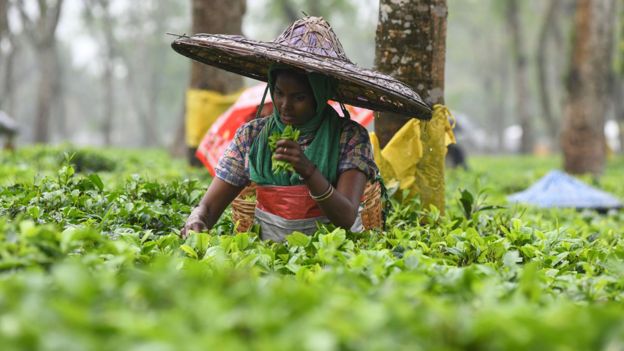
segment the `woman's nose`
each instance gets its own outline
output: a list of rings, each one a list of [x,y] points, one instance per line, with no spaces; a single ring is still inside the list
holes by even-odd
[[[282,111],[288,111],[290,106],[290,100],[286,98],[283,98],[280,102],[280,106]]]

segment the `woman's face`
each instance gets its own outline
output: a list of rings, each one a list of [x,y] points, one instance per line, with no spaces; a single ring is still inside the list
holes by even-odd
[[[312,90],[305,76],[293,72],[283,71],[277,74],[275,84],[273,95],[273,102],[279,113],[280,118],[283,123],[296,126],[304,124],[315,115],[316,104]]]

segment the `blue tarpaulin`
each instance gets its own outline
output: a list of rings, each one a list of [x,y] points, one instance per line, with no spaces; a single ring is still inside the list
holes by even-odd
[[[528,204],[544,208],[550,208],[554,207],[563,208],[574,208],[581,209],[585,208],[594,209],[613,209],[622,207],[622,202],[612,195],[606,192],[593,187],[563,172],[554,170],[550,172],[533,185],[524,191],[513,194],[507,197],[508,201],[514,203],[521,203]]]

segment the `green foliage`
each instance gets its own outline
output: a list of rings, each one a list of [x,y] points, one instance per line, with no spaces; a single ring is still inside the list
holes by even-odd
[[[484,159],[471,162],[476,172],[450,171],[447,178],[449,206],[446,216],[421,210],[419,201],[393,202],[386,232],[353,233],[330,226],[321,227],[312,237],[293,232],[284,243],[262,242],[254,231],[232,235],[232,223],[227,213],[209,233],[193,233],[184,241],[176,233],[204,190],[196,181],[184,180],[190,173],[153,180],[146,174],[127,174],[122,170],[129,154],[112,156],[119,181],[113,182],[106,172],[79,174],[68,161],[47,174],[30,179],[31,175],[0,186],[0,344],[3,350],[109,350],[202,350],[293,349],[316,350],[619,350],[624,344],[624,263],[624,243],[621,230],[624,214],[616,212],[605,214],[567,210],[541,211],[529,208],[488,208],[501,205],[505,189],[521,187],[546,172],[549,161],[530,170],[517,160]],[[624,163],[614,159],[600,184],[622,197],[624,192],[616,172]],[[171,163],[156,161],[160,168],[149,168],[151,174],[170,174]],[[488,183],[487,192],[478,185]],[[0,169],[15,167],[3,163]]]
[[[116,166],[115,161],[101,154],[96,153],[83,150],[78,150],[74,151],[69,151],[72,153],[65,153],[65,158],[72,166],[76,172],[110,172],[114,171]]]
[[[271,151],[275,152],[277,145],[278,140],[291,140],[297,142],[300,135],[300,131],[288,124],[284,129],[282,133],[274,132],[269,138],[269,146]],[[272,170],[274,174],[284,173],[285,172],[290,173],[294,172],[294,168],[289,162],[285,161],[277,160],[272,155]]]
[[[490,205],[483,205],[487,197],[484,192],[480,192],[476,198],[470,191],[463,189],[459,189],[460,195],[459,201],[465,217],[467,219],[471,219],[477,212],[483,211],[503,208],[502,206]]]
[[[115,187],[126,178],[134,174],[146,176],[163,180],[179,179],[183,176],[189,176],[200,179],[205,182],[209,180],[209,176],[204,170],[196,169],[188,169],[182,160],[171,160],[165,152],[152,150],[106,149],[78,148],[68,144],[53,146],[34,146],[19,149],[14,152],[0,152],[0,185],[10,185],[18,183],[32,183],[34,179],[44,176],[53,176],[64,164],[69,164],[76,172],[89,174],[95,172],[101,177],[105,184]]]

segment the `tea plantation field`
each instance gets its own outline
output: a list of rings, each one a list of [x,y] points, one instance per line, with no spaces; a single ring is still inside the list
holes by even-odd
[[[392,203],[385,232],[351,233],[325,226],[311,237],[293,233],[284,244],[261,242],[253,232],[234,235],[234,226],[228,212],[210,233],[193,234],[184,242],[177,234],[191,208],[198,202],[210,180],[205,170],[189,168],[157,151],[93,150],[61,146],[54,148],[27,148],[12,154],[0,153],[0,350],[14,350],[424,350],[624,350],[624,211],[600,214],[591,211],[543,210],[507,205],[505,195],[524,189],[560,163],[557,158],[504,157],[471,159],[471,171],[447,171],[447,215],[422,211],[419,202]],[[606,174],[594,184],[624,199],[624,158],[610,159]]]

